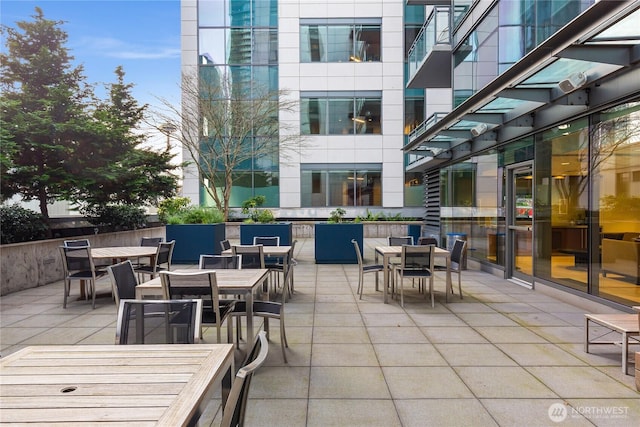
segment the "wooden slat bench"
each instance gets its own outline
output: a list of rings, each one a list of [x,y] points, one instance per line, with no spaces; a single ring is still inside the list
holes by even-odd
[[[611,344],[622,345],[622,372],[627,375],[628,357],[628,348],[631,340],[639,342],[640,330],[639,315],[635,314],[585,314],[585,352],[589,353],[589,345]],[[590,337],[590,322],[621,334],[621,341],[601,341],[597,340],[599,337],[592,341]]]

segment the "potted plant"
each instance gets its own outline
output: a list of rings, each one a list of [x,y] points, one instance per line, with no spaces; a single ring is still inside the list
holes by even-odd
[[[315,224],[315,262],[318,264],[357,264],[358,260],[355,251],[352,239],[357,240],[362,253],[363,243],[363,224],[358,222],[347,222],[343,219],[347,212],[342,208],[337,208],[331,212],[328,221]]]
[[[265,203],[266,199],[264,195],[259,195],[243,202],[242,209],[242,213],[248,216],[240,226],[240,244],[247,245],[253,244],[253,238],[257,236],[276,236],[280,237],[280,245],[286,246],[290,246],[293,240],[292,223],[286,222],[276,223],[274,214],[271,210],[260,207]]]
[[[220,242],[226,238],[225,226],[222,213],[215,208],[188,206],[189,199],[184,197],[165,200],[160,204],[158,214],[160,220],[166,224],[166,241],[176,240],[173,255],[173,262],[180,263],[197,263],[201,254],[221,254]]]

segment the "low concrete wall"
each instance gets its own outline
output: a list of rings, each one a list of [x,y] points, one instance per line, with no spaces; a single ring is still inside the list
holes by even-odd
[[[64,275],[61,256],[59,248],[65,239],[46,240],[5,245],[0,245],[0,296],[21,290],[45,285],[57,281],[62,280]],[[166,237],[165,226],[130,231],[118,232],[74,237],[73,239],[87,238],[93,247],[124,246],[138,246],[142,237]],[[364,226],[363,230],[365,238],[383,238],[389,236],[403,236],[408,234],[408,225],[419,225],[421,222],[389,222],[363,222]],[[293,238],[314,238],[314,221],[293,221]],[[239,239],[240,222],[226,223],[226,238],[231,239]]]
[[[4,295],[21,290],[45,285],[63,279],[64,275],[61,252],[59,248],[65,239],[46,240],[5,245],[0,246],[0,295]],[[93,247],[124,246],[138,246],[142,237],[165,237],[165,226],[131,231],[118,232],[74,237],[73,239],[87,238]]]

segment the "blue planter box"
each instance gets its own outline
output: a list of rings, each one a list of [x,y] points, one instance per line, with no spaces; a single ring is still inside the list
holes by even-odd
[[[358,243],[362,253],[363,249],[363,223],[342,223],[338,224],[320,223],[315,223],[315,260],[316,264],[357,264],[358,262],[354,247],[351,241],[354,238]]]
[[[259,224],[261,223],[243,224],[240,225],[240,243],[243,245],[249,245],[253,244],[253,237],[272,236],[276,236],[280,237],[280,245],[285,246],[290,246],[293,240],[292,223],[287,222],[285,223],[275,223]]]
[[[176,240],[173,254],[172,263],[198,263],[200,254],[221,254],[221,248],[220,241],[226,239],[225,223],[217,224],[188,224],[166,225],[166,241]]]

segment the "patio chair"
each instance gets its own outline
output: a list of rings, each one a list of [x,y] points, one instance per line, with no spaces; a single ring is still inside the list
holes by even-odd
[[[151,247],[156,247],[164,240],[163,237],[142,237],[141,239],[140,246]]]
[[[268,352],[268,343],[265,332],[261,331],[257,336],[252,348],[244,362],[242,367],[237,372],[226,403],[224,407],[222,416],[221,427],[240,427],[244,426],[244,420],[251,380],[254,373],[265,362]]]
[[[139,284],[132,264],[130,260],[127,260],[120,263],[113,265],[107,267],[107,272],[111,280],[114,299],[117,306],[119,306],[121,299],[136,299],[136,292],[135,288]]]
[[[292,266],[297,265],[297,261],[294,257],[295,249],[297,242],[297,240],[293,240],[291,247],[290,254],[287,261],[287,265]],[[273,270],[284,275],[284,259],[281,259],[279,263],[267,267]],[[285,287],[286,285],[289,297],[293,296],[294,288],[294,281],[293,270],[292,272],[289,283],[285,283]]]
[[[227,250],[231,249],[231,245],[229,240],[227,239],[220,241],[220,243],[222,251],[223,252]]]
[[[241,264],[242,255],[235,256],[233,255],[211,255],[201,254],[199,260],[199,269],[240,269],[242,265]]]
[[[64,246],[60,247],[63,260],[63,264],[65,280],[64,293],[63,308],[67,307],[67,298],[70,293],[71,281],[79,280],[82,286],[89,284],[89,289],[92,299],[92,308],[95,308],[96,286],[96,280],[106,274],[106,271],[96,269],[91,254],[91,248],[86,246],[72,247]]]
[[[167,242],[162,242],[158,244],[156,255],[153,261],[149,264],[139,266],[134,269],[142,282],[145,275],[149,275],[152,280],[158,272],[171,270],[171,261],[175,244],[175,240]]]
[[[454,245],[451,252],[450,261],[451,266],[450,270],[458,275],[458,283],[460,298],[462,299],[463,297],[461,289],[461,284],[462,262],[465,254],[467,242],[459,239],[454,242]],[[447,269],[446,265],[443,266],[439,265],[434,265],[434,271],[446,271]],[[453,286],[451,291],[453,294]]]
[[[178,299],[199,298],[203,300],[202,307],[202,324],[210,324],[216,326],[217,334],[217,341],[221,343],[221,328],[223,323],[227,320],[234,309],[237,300],[227,299],[220,299],[218,289],[215,271],[209,270],[199,270],[201,271],[183,272],[179,272],[163,271],[159,273],[162,283],[163,288],[166,289],[169,299]],[[233,331],[232,322],[227,321],[227,338],[229,343],[233,343]],[[200,331],[200,338],[202,338],[202,331]]]
[[[388,246],[392,246],[413,245],[414,243],[413,236],[388,236],[387,241],[388,239]]]
[[[232,245],[232,251],[233,255],[242,255],[241,269],[254,269],[265,268],[265,263],[263,247],[262,245]]]
[[[275,301],[266,301],[258,300],[253,302],[253,316],[262,317],[264,320],[264,329],[268,340],[269,336],[269,319],[279,319],[280,329],[280,337],[282,352],[284,363],[288,363],[286,356],[285,347],[288,347],[288,344],[285,331],[285,314],[284,309],[286,298],[286,292],[283,286],[281,294],[281,299],[279,302]],[[246,305],[246,301],[242,300],[236,302],[232,315],[235,317],[246,317],[247,313]],[[285,277],[285,284],[289,279],[295,267],[292,267],[287,270]],[[238,334],[238,339],[237,344],[239,344],[239,328],[236,333]]]
[[[353,243],[355,250],[357,254],[357,258],[359,267],[359,276],[357,292],[359,294],[359,298],[362,299],[363,287],[364,275],[367,273],[376,273],[376,281],[378,278],[378,273],[384,271],[384,267],[382,264],[378,264],[364,265],[359,245],[357,240],[353,239],[351,242]]]
[[[202,309],[202,301],[198,299],[178,300],[149,300],[121,299],[119,305],[116,332],[116,344],[189,344],[198,343]]]
[[[419,237],[418,240],[417,244],[420,245],[431,245],[438,246],[438,242],[437,238],[433,237],[426,237],[422,236],[424,237]]]
[[[280,237],[278,236],[254,236],[253,241],[253,245],[257,245],[261,244],[265,246],[280,246]]]
[[[74,240],[64,240],[63,244],[67,247],[82,247],[84,246],[89,247],[91,242],[87,239],[76,239]]]
[[[433,278],[434,246],[430,245],[415,246],[411,245],[402,245],[401,262],[395,268],[395,273],[400,276],[397,282],[400,288],[400,292],[401,306],[404,307],[403,281],[405,277],[423,279],[429,279],[429,292],[431,296],[431,304],[434,308]]]

